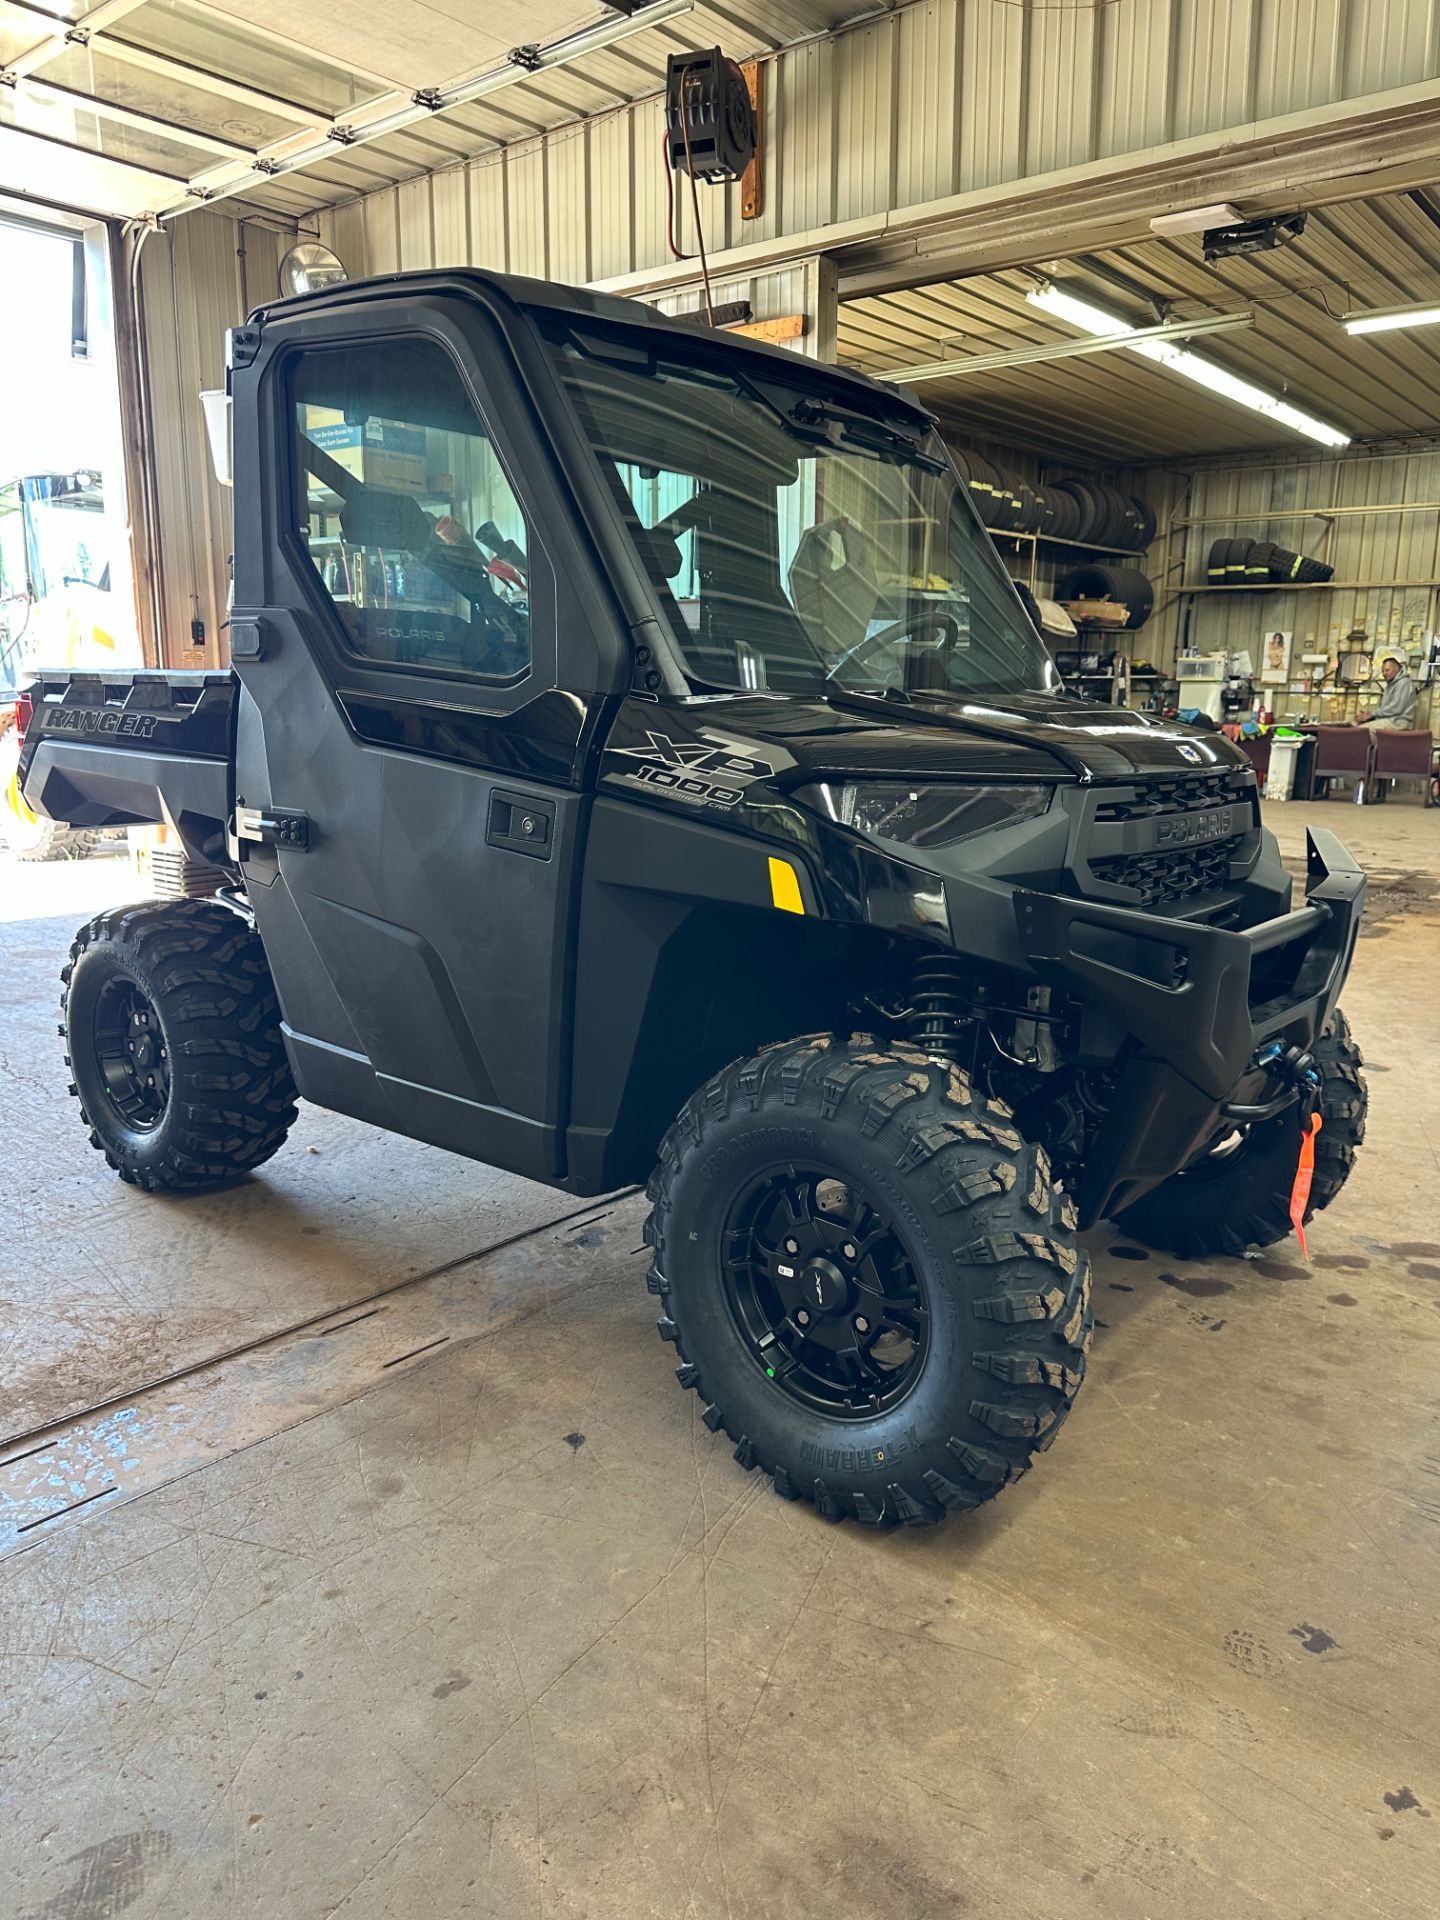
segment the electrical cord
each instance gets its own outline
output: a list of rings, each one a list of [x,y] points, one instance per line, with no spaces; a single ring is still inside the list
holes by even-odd
[[[692,206],[708,323],[714,326],[714,306],[704,240],[698,193],[698,183],[693,168],[688,129],[688,118],[682,89],[681,129],[691,190]]]
[[[679,118],[690,188],[698,252],[693,255],[682,251],[674,239],[675,203],[668,128],[662,134],[667,207],[666,218],[666,238],[669,251],[676,260],[687,261],[698,258],[701,270],[707,322],[714,326],[714,308],[711,283],[705,247],[697,181],[694,171],[689,137],[685,93],[682,83]],[[689,85],[698,91],[698,84],[692,80]]]
[[[663,171],[666,189],[666,240],[671,255],[678,261],[688,261],[694,257],[682,251],[675,241],[674,232],[675,205],[674,200],[673,173],[669,157],[669,129],[662,129]]]

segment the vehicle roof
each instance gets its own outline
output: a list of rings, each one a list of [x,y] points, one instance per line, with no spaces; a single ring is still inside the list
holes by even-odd
[[[466,266],[379,275],[339,283],[326,290],[267,303],[251,312],[251,322],[261,324],[270,316],[312,313],[374,295],[429,291],[459,294],[482,289],[517,306],[668,333],[680,344],[707,343],[770,365],[777,377],[823,379],[828,385],[849,387],[872,404],[880,398],[888,410],[903,411],[928,423],[933,416],[905,391],[833,364],[810,359],[769,343],[697,324],[690,316],[674,317],[633,299],[589,288]]]

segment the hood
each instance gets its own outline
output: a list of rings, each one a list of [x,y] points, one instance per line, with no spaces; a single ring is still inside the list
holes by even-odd
[[[680,740],[705,742],[741,753],[760,749],[780,784],[791,786],[822,777],[928,778],[967,777],[1114,780],[1247,765],[1244,755],[1223,736],[1138,713],[1038,692],[962,702],[943,696],[918,695],[906,702],[839,691],[825,700],[748,694],[713,697],[673,706],[627,701],[621,724]]]

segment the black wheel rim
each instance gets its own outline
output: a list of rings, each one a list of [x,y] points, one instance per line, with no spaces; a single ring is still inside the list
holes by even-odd
[[[118,974],[107,981],[99,993],[94,1012],[94,1047],[107,1098],[124,1126],[135,1132],[151,1132],[162,1122],[168,1105],[171,1084],[169,1048],[153,1003],[135,980]]]
[[[740,1192],[727,1215],[722,1250],[727,1302],[737,1329],[761,1371],[787,1396],[832,1418],[858,1420],[888,1411],[908,1395],[922,1372],[930,1336],[930,1305],[924,1282],[889,1219],[857,1185],[813,1166],[789,1163],[757,1176]]]

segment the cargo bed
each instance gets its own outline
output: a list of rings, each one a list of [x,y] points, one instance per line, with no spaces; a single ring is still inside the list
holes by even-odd
[[[136,670],[111,673],[43,671],[29,690],[33,703],[21,757],[20,776],[29,803],[37,812],[78,827],[98,828],[162,822],[174,827],[193,858],[224,862],[226,828],[232,805],[234,714],[238,683],[229,671]]]

